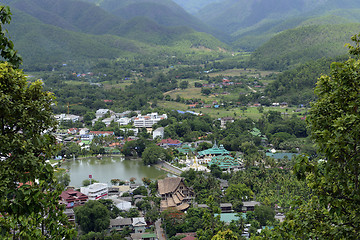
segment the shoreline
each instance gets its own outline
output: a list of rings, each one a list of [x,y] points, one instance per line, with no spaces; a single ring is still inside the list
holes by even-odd
[[[175,175],[178,176],[180,176],[183,171],[183,170],[180,169],[166,162],[162,161],[163,162],[160,162],[156,164],[154,164],[154,168],[155,167],[162,170]]]

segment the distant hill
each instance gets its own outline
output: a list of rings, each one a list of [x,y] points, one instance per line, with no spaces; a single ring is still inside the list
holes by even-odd
[[[191,28],[197,31],[204,32],[214,35],[221,36],[218,31],[211,28],[202,22],[197,18],[185,11],[184,9],[174,2],[170,0],[102,0],[100,1],[95,1],[95,4],[112,14],[129,20],[133,18],[140,17],[146,17],[160,25],[170,27],[178,27],[178,26]],[[94,2],[94,0],[82,0],[85,1]]]
[[[251,55],[250,65],[264,69],[272,69],[283,70],[311,60],[315,60],[324,57],[333,57],[346,54],[347,50],[344,45],[351,42],[350,37],[359,32],[360,27],[360,23],[347,23],[349,24],[317,25],[313,25],[298,27],[294,29],[286,30],[276,35],[269,41],[260,47]]]
[[[195,0],[197,1],[191,0],[172,0],[175,2],[183,8],[188,12],[192,14],[195,14],[201,9],[212,3],[217,2],[222,0]]]
[[[23,57],[25,65],[60,62],[71,60],[106,58],[115,58],[123,56],[130,56],[152,54],[167,51],[176,52],[174,51],[187,52],[192,51],[195,46],[215,50],[228,47],[226,45],[207,33],[199,33],[188,27],[168,27],[162,26],[153,21],[143,17],[134,18],[128,21],[115,16],[92,4],[70,0],[54,0],[51,5],[48,0],[22,0],[11,2],[12,22],[8,27],[10,35],[15,44],[16,48]],[[71,8],[81,6],[84,12],[78,13]],[[99,19],[94,20],[94,16],[100,16]]]
[[[287,102],[290,104],[295,105],[304,104],[308,105],[310,102],[315,101],[314,88],[316,85],[317,79],[323,74],[330,75],[330,66],[332,62],[343,62],[349,57],[345,55],[340,57],[332,58],[323,58],[303,64],[291,70],[284,71],[277,76],[276,80],[267,86],[265,90],[266,95],[271,98],[273,102]]]
[[[47,63],[56,63],[64,61],[86,59],[109,58],[115,58],[121,56],[131,55],[145,53],[149,51],[149,46],[135,41],[115,36],[107,35],[92,35],[66,30],[56,26],[42,23],[37,19],[16,9],[12,9],[13,15],[11,24],[8,27],[9,33],[17,49],[24,60],[24,65],[33,65]]]
[[[359,22],[357,9],[360,9],[360,1],[354,0],[346,0],[342,1],[334,0],[296,0],[292,1],[284,0],[221,0],[221,2],[217,2],[209,5],[199,11],[197,15],[201,20],[211,26],[224,31],[231,35],[233,44],[235,48],[249,51],[253,51],[271,38],[276,34],[282,31],[307,24],[325,24],[325,20],[332,20],[328,24],[339,24],[347,22]],[[335,16],[334,20],[331,16]]]
[[[55,0],[51,1],[45,0],[16,0],[11,2],[10,6],[20,10],[38,19],[43,23],[56,26],[68,30],[81,32],[95,34],[103,34],[108,33],[111,29],[126,22],[119,17],[110,14],[104,10],[94,5],[76,0]]]

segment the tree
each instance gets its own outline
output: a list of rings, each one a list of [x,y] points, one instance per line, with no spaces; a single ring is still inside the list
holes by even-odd
[[[11,15],[10,9],[8,6],[4,6],[0,5],[0,54],[2,58],[6,60],[10,63],[16,68],[18,68],[22,61],[21,57],[18,55],[16,50],[14,49],[14,45],[12,41],[6,36],[7,30],[2,28],[4,24],[10,24],[11,18],[12,13]]]
[[[0,233],[1,239],[61,239],[65,238],[71,239],[75,233],[63,212],[63,208],[59,204],[57,199],[63,189],[57,184],[54,175],[54,169],[46,160],[51,158],[56,149],[55,139],[52,134],[56,128],[57,123],[52,116],[52,110],[51,106],[54,102],[54,97],[52,93],[43,91],[43,83],[39,81],[29,84],[22,71],[14,68],[20,64],[21,60],[17,55],[10,40],[6,38],[3,28],[0,34],[0,55],[11,63],[6,62],[0,63],[0,160],[0,197]],[[8,7],[0,6],[0,28],[4,24],[10,22],[10,12]]]
[[[151,145],[145,149],[142,155],[142,158],[143,162],[145,165],[154,164],[158,162],[166,159],[166,155],[164,151],[164,149],[159,146],[155,145]]]
[[[230,185],[226,190],[225,195],[228,201],[233,202],[231,201],[244,200],[250,200],[253,198],[254,194],[251,190],[251,189],[246,186],[246,185],[242,183],[237,183],[239,184],[230,184]]]
[[[201,91],[201,93],[205,95],[209,95],[211,92],[212,91],[208,88],[202,88]]]
[[[107,207],[98,201],[95,201],[91,200],[87,202],[86,202],[84,206],[80,206],[75,208],[75,215],[77,223],[79,224],[82,230],[86,233],[88,233],[92,231],[95,232],[100,232],[108,228],[110,223],[110,215],[108,210]]]
[[[215,235],[210,239],[212,240],[238,240],[238,238],[230,229],[226,229],[228,230],[220,231]]]
[[[358,239],[358,234],[360,230],[360,195],[359,180],[360,156],[359,152],[360,146],[360,113],[358,107],[360,103],[359,93],[360,89],[359,75],[360,63],[359,59],[350,58],[346,61],[331,64],[331,76],[324,75],[319,78],[315,91],[318,99],[312,106],[308,120],[311,135],[318,147],[321,155],[321,160],[302,157],[295,166],[295,171],[298,177],[305,180],[314,193],[309,201],[297,201],[297,209],[290,211],[285,221],[274,234],[278,234],[285,239],[293,239],[297,238],[308,239]],[[350,53],[359,54],[359,46],[360,40],[358,34],[352,38],[356,43],[355,47],[350,47]]]
[[[189,84],[189,82],[187,81],[182,81],[179,83],[179,87],[182,89],[184,89],[188,88]]]
[[[261,206],[255,206],[255,212],[254,210],[255,219],[259,222],[261,226],[266,226],[267,224],[267,222],[274,222],[275,220],[275,210],[269,206],[263,205],[259,205]]]

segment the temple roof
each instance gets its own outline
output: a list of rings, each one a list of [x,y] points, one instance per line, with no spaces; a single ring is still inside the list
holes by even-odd
[[[227,155],[231,153],[225,149],[223,145],[219,145],[221,146],[219,148],[216,143],[215,143],[213,147],[209,149],[208,149],[198,152],[199,157],[205,156],[208,155]]]

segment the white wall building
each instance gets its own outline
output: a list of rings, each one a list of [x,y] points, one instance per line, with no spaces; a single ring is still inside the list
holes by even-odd
[[[80,117],[80,116],[69,114],[58,114],[60,115],[56,115],[54,116],[56,120],[60,122],[63,121],[70,121],[75,122],[79,121]]]
[[[151,128],[153,124],[154,124],[160,121],[160,120],[167,119],[167,115],[166,114],[160,115],[157,114],[159,113],[151,113],[144,116],[141,115],[141,114],[137,116],[134,120],[134,125],[136,128],[140,128],[144,127],[147,128]]]
[[[132,120],[132,118],[124,117],[120,118],[120,119],[116,121],[120,126],[128,125]]]
[[[96,118],[101,118],[111,110],[107,109],[98,109],[96,112]]]
[[[161,128],[156,128],[158,129],[154,130],[152,134],[153,134],[153,139],[157,138],[155,137],[160,137],[162,140],[164,136],[164,127],[159,127]]]
[[[108,185],[104,183],[95,183],[86,187],[82,187],[80,188],[80,192],[86,195],[87,195],[89,200],[94,200],[103,199],[108,197]]]

